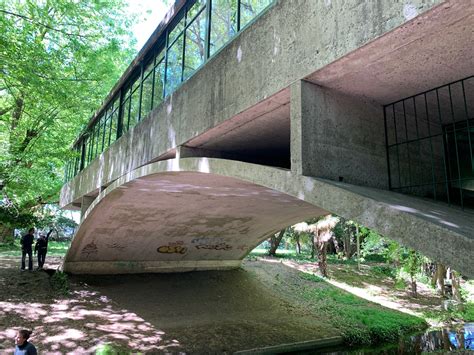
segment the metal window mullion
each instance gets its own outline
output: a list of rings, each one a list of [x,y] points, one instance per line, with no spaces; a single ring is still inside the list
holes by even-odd
[[[430,155],[431,167],[432,177],[433,189],[434,199],[437,200],[436,187],[436,181],[434,165],[434,156],[432,139],[430,123],[429,116],[429,111],[427,103],[427,96],[425,92],[424,94],[425,108],[426,114],[428,131],[430,148]]]
[[[115,140],[119,139],[121,137],[123,130],[123,117],[124,109],[123,107],[124,95],[123,91],[124,93],[123,86],[120,90],[119,104],[118,108],[117,127],[116,138]]]
[[[387,121],[386,108],[384,105],[384,128],[385,132],[386,150],[387,167],[388,173],[388,178],[389,190],[391,190],[392,186],[391,180],[390,161],[389,151],[388,144],[388,136]],[[239,6],[240,4],[240,0],[239,1]]]
[[[447,194],[448,204],[450,204],[450,197],[448,179],[449,181],[448,175],[448,171],[446,158],[445,154],[447,150],[446,148],[445,141],[445,137],[444,139],[445,134],[443,134],[442,144],[443,146],[443,160],[445,173],[446,189]],[[436,89],[436,93],[438,110],[438,116],[440,123],[441,130],[443,126],[441,115],[441,109],[439,95],[438,89]]]
[[[458,178],[460,195],[461,203],[461,207],[464,208],[463,203],[463,194],[462,190],[461,173],[461,168],[460,164],[458,146],[456,132],[456,123],[454,115],[454,110],[452,98],[451,88],[451,84],[449,85],[448,86],[448,90],[449,94],[450,104],[451,115],[453,123],[453,131],[455,146],[456,158],[457,162]]]
[[[143,59],[140,63],[140,75],[139,86],[140,84],[139,91],[139,96],[138,115],[138,123],[141,119],[141,113],[142,101],[142,97],[144,82],[143,84],[144,68],[144,62]]]
[[[237,0],[237,32],[240,32],[241,26],[241,0]]]
[[[421,181],[423,181],[423,176],[422,159],[421,140],[420,138],[418,122],[418,118],[416,106],[416,96],[413,96],[414,116],[415,120],[416,136],[417,136],[416,141],[418,142],[419,160],[419,165],[421,168],[420,177],[421,175]],[[418,166],[418,164],[415,165]]]
[[[393,103],[392,107],[394,123],[395,141],[397,145],[396,144],[397,159],[398,173],[399,187],[401,187],[402,186],[401,181],[401,177],[400,160],[399,155],[398,136],[396,120],[396,115],[395,106]]]
[[[155,73],[157,66],[156,62],[159,54],[158,52],[153,58],[152,71],[150,74],[152,78],[152,85],[151,96],[150,109],[150,113],[153,109],[154,98],[155,86]]]
[[[471,166],[471,172],[474,172],[474,165],[473,152],[473,148],[471,138],[470,125],[469,121],[467,101],[465,91],[464,80],[461,81],[462,88],[464,105],[467,128],[467,132],[469,147]]]
[[[165,45],[164,50],[165,50],[165,54],[163,60],[165,61],[164,64],[164,75],[162,87],[162,99],[167,96],[166,95],[167,74],[168,58],[168,53],[169,47],[168,49],[169,35],[169,30],[166,31]]]
[[[184,18],[184,27],[182,32],[183,40],[182,56],[181,67],[181,71],[180,82],[182,83],[184,80],[184,73],[185,53],[186,42],[187,22],[187,13],[188,9],[186,8],[183,16]]]
[[[212,0],[206,0],[206,24],[205,45],[205,56],[204,61],[208,60],[210,56],[210,48],[211,28],[211,16]]]
[[[410,148],[408,144],[407,145],[407,150],[408,162],[408,166],[409,181],[408,183],[410,187],[412,184],[412,176],[411,167]],[[404,119],[405,125],[405,134],[406,140],[408,143],[408,130],[406,114],[405,101],[404,99],[402,102]]]

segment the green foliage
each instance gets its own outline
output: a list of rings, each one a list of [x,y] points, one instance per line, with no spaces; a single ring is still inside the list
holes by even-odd
[[[325,316],[333,321],[335,327],[340,329],[346,342],[350,344],[362,344],[367,345],[387,341],[397,341],[401,334],[425,328],[427,325],[423,319],[415,317],[399,312],[381,307],[332,286],[323,284],[323,285],[304,291],[304,297],[314,303],[314,307]],[[310,280],[310,277],[304,279]],[[321,282],[317,280],[314,282]]]
[[[58,293],[62,295],[68,295],[70,290],[69,287],[69,282],[67,274],[63,272],[59,271],[58,271],[53,274],[53,275],[50,280],[51,285],[54,290]]]
[[[120,345],[114,344],[106,343],[98,346],[95,352],[95,355],[110,355],[125,354],[129,354],[131,350],[126,347]],[[135,354],[139,354],[141,353],[132,352]]]
[[[397,270],[393,267],[388,265],[384,265],[382,266],[376,265],[371,268],[372,272],[376,275],[384,276],[392,278],[395,278],[397,275]]]
[[[0,219],[16,226],[26,226],[34,213],[31,208],[56,199],[62,183],[63,165],[71,155],[69,148],[75,136],[94,112],[90,109],[98,106],[133,57],[132,42],[128,30],[131,18],[122,0],[98,1],[79,1],[58,0],[54,1],[2,1],[0,9],[0,178],[4,185]]]
[[[440,311],[436,310],[424,312],[424,316],[429,319],[442,323],[448,323],[453,321],[453,319],[459,322],[474,322],[474,302],[466,302],[468,303],[454,305],[449,307],[445,310]]]
[[[48,251],[47,256],[59,256],[64,257],[70,245],[70,241],[50,241],[48,244]],[[0,256],[17,257],[21,257],[21,248],[18,238],[12,243],[0,243]]]

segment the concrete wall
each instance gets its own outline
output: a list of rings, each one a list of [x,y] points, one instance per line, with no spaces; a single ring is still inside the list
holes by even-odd
[[[150,115],[116,142],[84,171],[63,188],[60,205],[65,206],[81,197],[109,183],[133,169],[153,161],[166,152],[182,144],[287,87],[293,83],[317,71],[337,59],[375,39],[407,21],[416,15],[430,9],[442,1],[411,1],[410,4],[388,0],[380,1],[324,1],[280,0],[265,14],[240,34]]]
[[[300,85],[296,85],[291,88],[300,92],[301,98],[295,100],[294,104],[299,105],[301,113],[294,118],[301,121],[301,173],[305,175],[346,182],[351,184],[383,188],[388,188],[383,112],[380,105],[361,98],[353,97],[320,87],[311,83],[303,81]],[[293,114],[298,109],[294,107]]]

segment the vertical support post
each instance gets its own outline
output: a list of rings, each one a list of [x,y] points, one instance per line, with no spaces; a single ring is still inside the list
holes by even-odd
[[[206,21],[207,21],[206,25],[205,46],[205,56],[204,61],[208,61],[207,60],[210,56],[210,47],[211,27],[211,7],[212,5],[211,0],[206,0]]]
[[[359,231],[359,227],[356,223],[356,231],[357,249],[357,259],[358,269],[360,272],[360,238]]]
[[[140,77],[139,81],[140,83],[139,94],[139,98],[138,117],[138,121],[142,120],[141,119],[141,114],[142,100],[143,88],[144,66],[144,60],[141,60],[140,65]]]
[[[124,109],[123,107],[124,91],[122,86],[120,89],[119,105],[118,112],[117,129],[116,140],[121,137],[123,130],[123,113]]]
[[[302,158],[303,151],[302,146],[303,142],[302,121],[303,110],[302,93],[304,82],[300,80],[294,83],[290,87],[290,161],[292,174],[303,175],[303,167]]]
[[[452,99],[451,84],[449,84],[448,87],[449,96],[450,102],[451,116],[453,123],[453,133],[455,145],[456,158],[458,174],[458,183],[460,195],[461,208],[464,209],[463,200],[462,184],[461,175],[461,169],[459,156],[456,127],[456,122],[454,114],[453,100]]]
[[[390,165],[389,145],[388,140],[388,134],[387,121],[387,117],[386,112],[387,106],[384,106],[384,125],[385,135],[386,155],[387,166],[388,176],[388,180],[389,190],[393,189],[392,188],[391,176]]]

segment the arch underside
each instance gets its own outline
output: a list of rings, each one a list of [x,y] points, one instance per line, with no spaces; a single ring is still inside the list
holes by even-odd
[[[152,272],[178,272],[195,270],[236,268],[248,253],[265,238],[285,227],[312,217],[333,213],[352,219],[376,230],[439,261],[449,261],[453,267],[468,276],[474,276],[472,263],[474,226],[471,214],[432,202],[390,192],[360,187],[297,175],[288,170],[226,160],[202,158],[187,158],[158,162],[142,167],[117,180],[101,193],[87,211],[65,258],[64,270],[71,273],[110,274]]]

